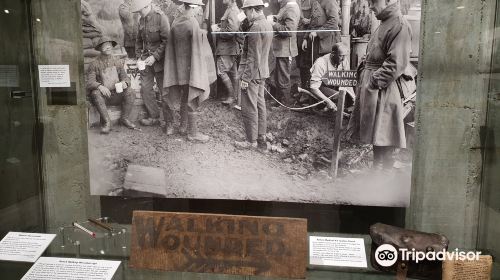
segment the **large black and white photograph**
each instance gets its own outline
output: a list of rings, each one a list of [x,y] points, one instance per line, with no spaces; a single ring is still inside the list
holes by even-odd
[[[244,200],[400,207],[408,207],[411,190],[412,150],[416,130],[414,119],[416,102],[420,23],[420,0],[81,0],[83,50],[88,111],[88,136],[91,194],[102,196],[148,197]]]

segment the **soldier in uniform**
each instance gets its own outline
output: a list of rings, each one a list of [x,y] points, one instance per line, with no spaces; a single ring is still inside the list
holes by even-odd
[[[140,13],[139,27],[139,31],[135,45],[136,49],[136,56],[138,60],[142,60],[146,65],[145,70],[141,71],[141,94],[148,114],[147,118],[141,120],[140,123],[145,126],[158,125],[160,122],[160,112],[153,88],[155,79],[161,95],[163,78],[164,55],[170,29],[170,25],[167,17],[163,12],[153,7],[152,0],[133,0],[131,8],[131,12],[136,13]]]
[[[310,21],[311,21],[312,0],[298,0],[301,11],[301,15],[299,23],[298,30],[301,31],[309,30]],[[296,61],[298,68],[302,70],[307,69],[307,64],[304,68],[300,63],[304,63],[304,57],[306,53],[302,48],[302,44],[305,37],[303,32],[297,33],[297,37],[298,55]],[[309,80],[308,80],[306,75],[301,75],[301,84],[302,88],[309,88],[308,84]]]
[[[239,44],[237,40],[237,34],[230,32],[236,32],[239,30],[240,22],[238,15],[240,11],[236,4],[235,0],[223,0],[223,4],[226,5],[226,10],[221,19],[220,28],[220,32],[228,32],[228,34],[219,34],[216,51],[217,59],[216,63],[218,76],[223,84],[228,94],[227,98],[221,103],[230,105],[235,99],[236,86],[238,86],[238,69],[237,71],[238,56],[240,51]]]
[[[265,135],[267,131],[267,125],[266,106],[264,96],[265,79],[269,78],[269,69],[268,60],[273,38],[273,28],[270,22],[266,20],[263,11],[264,4],[262,0],[245,0],[242,7],[248,20],[249,32],[245,37],[242,57],[240,66],[242,75],[240,76],[242,116],[246,134],[246,141],[239,142],[235,142],[235,147],[245,149],[264,148],[266,145]]]
[[[390,168],[394,165],[393,151],[397,148],[406,148],[406,142],[403,107],[401,99],[404,94],[398,85],[410,62],[412,28],[402,14],[398,0],[369,0],[370,8],[381,22],[376,32],[372,35],[367,48],[367,55],[365,60],[359,67],[358,72],[360,72],[355,105],[348,129],[353,139],[365,144],[373,144],[373,165],[375,169]]]
[[[118,43],[106,37],[102,37],[96,46],[95,49],[101,52],[100,56],[90,64],[86,76],[87,80],[86,87],[92,102],[96,107],[103,123],[101,130],[101,134],[108,134],[111,129],[111,121],[107,109],[106,103],[111,104],[122,104],[122,110],[120,122],[125,126],[131,129],[136,127],[129,119],[135,97],[133,92],[129,89],[130,83],[130,79],[126,73],[124,67],[124,61],[112,55],[112,50]]]
[[[291,61],[292,58],[298,56],[297,40],[296,33],[300,19],[300,8],[295,0],[278,0],[280,6],[280,10],[273,25],[273,30],[276,31],[273,42],[273,53],[276,59],[276,67],[274,71],[274,79],[277,92],[279,97],[287,104],[291,105],[290,89],[291,85],[290,83]]]
[[[310,74],[309,70],[312,66],[315,60],[319,57],[330,53],[334,44],[341,41],[340,32],[322,32],[319,30],[339,30],[339,14],[340,8],[338,4],[335,0],[311,0],[311,17],[309,25],[309,30],[318,30],[319,32],[314,31],[307,33],[302,42],[302,49],[305,53],[300,58],[299,64],[300,66],[301,81],[310,80]]]
[[[130,12],[130,8],[132,0],[125,0],[119,7],[119,13],[120,19],[122,23],[124,34],[124,42],[123,46],[125,49],[129,58],[136,58],[135,46],[138,30],[139,15]]]
[[[327,105],[327,107],[335,111],[338,110],[336,106],[331,99],[335,99],[339,92],[339,87],[331,87],[323,83],[323,77],[329,73],[329,71],[340,70],[349,70],[349,60],[345,59],[348,54],[347,48],[341,43],[337,43],[332,47],[332,52],[321,57],[316,60],[311,70],[310,91],[318,98],[325,101]],[[350,95],[350,100],[354,100],[354,96]]]
[[[199,132],[198,127],[199,109],[203,102],[208,98],[210,91],[210,84],[216,80],[215,69],[215,65],[213,62],[213,57],[209,60],[206,55],[212,53],[206,35],[206,31],[201,29],[198,21],[195,16],[196,9],[192,6],[199,6],[204,5],[201,0],[181,0],[184,4],[182,14],[176,18],[173,22],[170,34],[171,40],[169,40],[166,50],[164,81],[163,83],[164,89],[163,102],[165,105],[166,119],[167,135],[174,133],[173,124],[173,106],[174,102],[180,99],[180,109],[181,123],[179,129],[181,135],[187,135],[188,141],[199,142],[205,142],[209,141],[209,136]]]

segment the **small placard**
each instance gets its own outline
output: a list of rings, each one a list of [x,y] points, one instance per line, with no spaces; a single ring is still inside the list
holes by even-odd
[[[50,244],[56,236],[55,234],[28,233],[18,232],[9,232],[0,242],[0,260],[8,261],[29,262],[33,263],[37,260]]]
[[[491,256],[487,255],[478,257],[480,258],[476,260],[444,260],[442,266],[443,270],[442,277],[443,280],[490,280],[491,278],[493,260]]]
[[[310,265],[317,265],[332,266],[366,268],[367,266],[367,261],[365,249],[364,239],[360,238],[323,237],[319,236],[310,236]]]
[[[263,217],[223,215],[139,211],[134,211],[132,226],[130,267],[138,269],[169,270],[174,271],[208,273],[218,273],[244,275],[253,275],[271,277],[305,278],[307,263],[307,220],[303,219]]]
[[[116,272],[120,264],[120,261],[95,260],[89,259],[54,258],[46,257],[42,257],[37,261],[21,280],[79,280],[83,279],[88,280],[111,280]]]
[[[0,87],[19,87],[19,73],[18,66],[16,65],[0,65]]]
[[[335,87],[353,87],[357,86],[358,82],[357,71],[349,71],[345,70],[339,71],[334,70],[336,71],[329,71],[323,76],[322,80],[325,85]]]
[[[38,65],[39,74],[40,88],[49,88],[66,87],[70,87],[70,82],[69,65]]]

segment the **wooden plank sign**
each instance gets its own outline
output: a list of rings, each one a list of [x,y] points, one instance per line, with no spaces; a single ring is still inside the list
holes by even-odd
[[[335,71],[331,70],[333,71],[329,71],[323,76],[322,80],[325,85],[335,87],[353,87],[357,86],[358,82],[357,71],[351,71],[345,70],[339,71],[335,70]]]
[[[308,251],[307,234],[307,220],[302,219],[244,216],[142,211],[134,211],[132,226],[130,268],[205,273],[216,273],[294,278],[305,278]]]

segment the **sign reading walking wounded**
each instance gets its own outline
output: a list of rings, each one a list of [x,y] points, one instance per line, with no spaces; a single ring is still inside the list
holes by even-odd
[[[133,215],[130,266],[136,269],[146,269],[206,273],[216,273],[265,276],[272,277],[305,278],[307,262],[307,221],[303,219],[202,214],[165,212],[135,211]]]
[[[358,82],[357,71],[349,71],[345,70],[339,71],[335,70],[335,71],[331,70],[333,71],[329,71],[323,76],[322,80],[327,86],[340,87],[353,87],[357,86]]]

